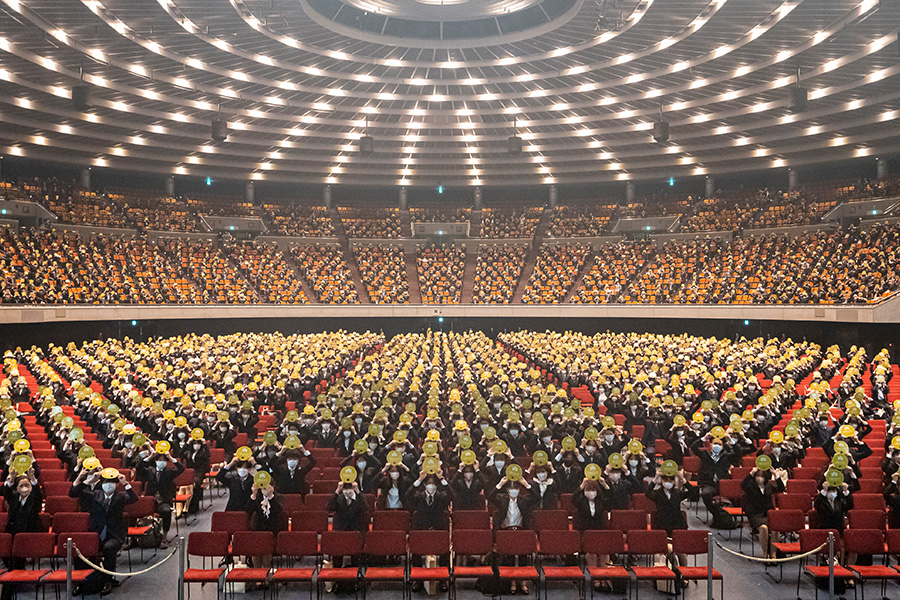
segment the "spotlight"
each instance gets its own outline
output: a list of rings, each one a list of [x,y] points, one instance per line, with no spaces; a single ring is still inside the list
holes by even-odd
[[[228,135],[228,129],[226,120],[216,119],[211,122],[211,139],[216,142],[221,142],[225,141]]]
[[[374,154],[374,138],[367,135],[359,138],[358,143],[360,153],[365,155]]]
[[[91,89],[87,85],[81,84],[72,87],[72,103],[74,108],[79,111],[83,112],[89,109],[91,105]]]
[[[801,112],[806,109],[808,100],[808,90],[798,85],[790,88],[789,103],[789,109],[793,112]]]

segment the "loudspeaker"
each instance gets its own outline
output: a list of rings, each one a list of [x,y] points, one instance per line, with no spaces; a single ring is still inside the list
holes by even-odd
[[[211,139],[216,142],[221,142],[225,141],[228,135],[227,121],[216,119],[211,122]]]
[[[374,138],[368,136],[364,136],[358,139],[359,151],[362,154],[374,154]]]
[[[75,109],[82,112],[86,111],[91,105],[91,89],[86,85],[81,84],[72,87],[72,104]]]
[[[795,86],[790,88],[789,103],[789,109],[794,112],[799,112],[806,109],[808,100],[808,92],[805,87]]]
[[[653,138],[656,142],[661,143],[668,141],[669,137],[669,122],[664,121],[660,121],[653,124],[652,134]]]
[[[523,151],[523,141],[521,137],[517,136],[512,136],[508,138],[508,153],[512,155],[520,155]]]

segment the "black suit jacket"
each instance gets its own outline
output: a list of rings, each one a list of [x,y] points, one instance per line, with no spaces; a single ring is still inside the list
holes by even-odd
[[[46,528],[40,517],[43,497],[39,486],[34,486],[24,504],[20,500],[19,495],[14,488],[4,484],[1,489],[7,504],[8,515],[6,532],[13,534],[24,532],[45,532]]]
[[[334,494],[330,500],[327,507],[328,512],[334,513],[333,524],[333,530],[338,531],[356,531],[365,532],[368,528],[368,509],[367,504],[364,498],[361,494],[357,494],[355,498],[348,503],[347,499],[342,494]]]
[[[123,515],[126,506],[137,502],[138,498],[134,491],[129,487],[123,492],[115,492],[107,505],[105,501],[105,494],[99,489],[93,490],[83,484],[73,485],[69,493],[70,497],[80,498],[82,509],[89,513],[89,531],[101,533],[101,542],[112,539],[124,544],[127,536],[127,527]],[[105,538],[103,534],[105,528]]]
[[[412,514],[412,529],[419,530],[445,530],[449,528],[449,512],[451,500],[451,495],[448,490],[448,486],[439,486],[433,497],[432,502],[429,506],[427,496],[423,485],[416,486],[412,485],[408,492],[406,502]]]

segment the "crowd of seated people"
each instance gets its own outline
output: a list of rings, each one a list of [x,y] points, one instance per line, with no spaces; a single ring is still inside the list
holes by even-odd
[[[160,247],[170,255],[182,277],[192,279],[200,289],[199,302],[207,304],[253,304],[262,302],[260,296],[247,282],[237,269],[212,241],[204,240],[187,240],[179,238],[167,238],[159,242]]]
[[[493,208],[485,207],[482,211],[481,237],[490,239],[501,238],[524,238],[533,237],[543,212],[543,207],[529,207],[524,209],[506,208]]]
[[[755,193],[748,195],[745,191],[729,193],[717,193],[712,197],[704,199],[695,206],[694,213],[681,219],[680,230],[686,232],[713,231],[735,231],[743,228],[755,210]]]
[[[632,281],[622,296],[623,301],[627,303],[658,304],[675,302],[680,294],[688,293],[695,276],[713,262],[722,245],[721,241],[712,239],[685,241],[670,241],[660,248],[640,276]]]
[[[1,230],[0,266],[2,273],[2,290],[0,302],[10,304],[160,304],[165,303],[182,304],[196,301],[196,289],[192,282],[176,275],[170,260],[158,247],[140,238],[98,235],[85,240],[76,233],[67,232],[24,230],[17,232]]]
[[[524,304],[551,304],[563,302],[569,291],[575,283],[587,257],[590,253],[590,246],[582,244],[561,244],[557,245],[542,245],[533,272],[529,280],[522,299]]]
[[[303,204],[298,206],[292,205],[269,205],[265,207],[268,218],[277,235],[308,237],[335,237],[334,225],[327,207],[323,206]]]
[[[593,304],[616,303],[621,294],[642,269],[654,252],[654,246],[651,242],[639,241],[630,242],[625,241],[617,243],[607,243],[595,252],[594,262],[589,272],[585,274],[582,284],[571,300],[572,303]]]
[[[5,495],[18,510],[10,510],[6,537],[54,529],[52,548],[68,523],[39,517],[43,498],[48,517],[67,495],[75,512],[90,512],[86,533],[108,535],[102,565],[112,573],[125,540],[108,531],[109,515],[141,500],[160,516],[167,537],[176,498],[170,482],[192,468],[186,511],[199,511],[205,476],[212,471],[225,493],[210,521],[213,535],[196,544],[196,557],[254,556],[253,571],[223,561],[211,580],[276,582],[299,574],[272,557],[290,556],[303,539],[308,579],[335,583],[337,593],[363,591],[376,579],[403,591],[421,589],[414,568],[456,587],[446,567],[467,567],[484,578],[497,576],[497,592],[530,594],[529,586],[547,588],[550,573],[564,572],[578,589],[612,592],[611,578],[632,592],[657,580],[681,586],[708,576],[695,559],[706,552],[724,501],[738,501],[751,534],[758,540],[762,560],[775,558],[794,534],[801,550],[819,551],[831,531],[836,537],[839,581],[860,583],[871,570],[867,554],[894,555],[900,506],[897,390],[887,349],[869,358],[863,343],[846,350],[788,338],[723,339],[685,335],[518,331],[488,337],[484,332],[403,334],[389,338],[368,332],[285,336],[279,334],[191,335],[138,342],[112,339],[4,354],[0,399],[31,404],[31,410],[0,413],[0,429],[22,431],[29,447],[9,448],[3,458],[7,471],[23,453],[35,468],[11,477]],[[753,569],[761,575],[767,565],[722,563],[716,573]],[[702,502],[709,514],[703,525],[686,510],[691,502]],[[332,552],[339,539],[363,562]],[[113,575],[100,576],[103,594],[115,593]],[[809,573],[827,581],[829,569],[810,562]],[[792,528],[775,528],[781,518],[795,517]],[[33,561],[50,563],[52,552]]]
[[[416,250],[416,263],[422,300],[423,304],[458,304],[461,300],[462,289],[466,260],[466,251],[464,245],[449,245],[440,245],[419,246]]]
[[[199,214],[207,214],[213,216],[238,216],[243,217],[258,216],[263,212],[261,207],[249,201],[245,197],[232,195],[195,192],[184,198],[190,209]]]
[[[900,175],[895,174],[879,179],[864,177],[848,182],[836,185],[831,182],[823,182],[817,186],[815,183],[803,188],[815,186],[819,188],[827,186],[827,190],[820,194],[828,198],[833,196],[842,201],[862,201],[876,198],[891,197],[900,195]]]
[[[520,279],[528,251],[528,247],[524,245],[490,244],[484,244],[479,247],[476,262],[472,302],[476,304],[508,304],[512,302]]]
[[[370,302],[374,304],[406,304],[410,303],[409,286],[407,279],[405,257],[402,247],[390,245],[353,245],[353,251],[363,283],[366,287]]]
[[[186,232],[198,232],[203,230],[195,213],[184,201],[152,191],[126,188],[106,188],[105,195],[125,216],[127,227],[143,230],[175,231]]]
[[[223,247],[226,254],[238,268],[243,277],[253,285],[264,302],[275,304],[303,304],[309,302],[293,269],[285,259],[284,255],[274,243],[256,242],[227,242]]]
[[[806,225],[819,223],[824,215],[837,205],[837,199],[816,201],[803,189],[796,191],[771,193],[767,190],[763,190],[757,198],[756,210],[747,221],[744,226],[749,229]]]
[[[290,253],[294,261],[319,303],[332,304],[358,304],[360,300],[349,269],[346,262],[340,244],[292,244]]]
[[[553,209],[548,234],[552,237],[579,237],[603,235],[609,231],[612,225],[612,219],[618,208],[616,202],[600,201],[583,201],[560,205]]]
[[[467,207],[455,207],[443,205],[426,206],[409,208],[411,222],[426,222],[449,223],[470,222],[471,209]]]
[[[382,238],[395,239],[403,236],[399,210],[395,207],[371,207],[339,206],[338,213],[346,234],[350,238]]]

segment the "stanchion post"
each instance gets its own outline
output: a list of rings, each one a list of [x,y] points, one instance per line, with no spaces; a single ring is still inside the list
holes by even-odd
[[[828,537],[829,555],[828,559],[829,563],[829,600],[834,600],[834,536],[833,532],[829,532]]]
[[[179,565],[178,570],[178,591],[177,596],[178,600],[184,600],[184,583],[185,561],[185,537],[181,535],[178,539],[178,561]]]
[[[707,596],[708,600],[713,600],[713,582],[714,548],[714,539],[712,535],[708,535],[708,555]]]
[[[71,537],[68,537],[66,543],[66,582],[67,598],[71,598],[73,594],[73,563],[72,565],[73,557],[73,542]]]

